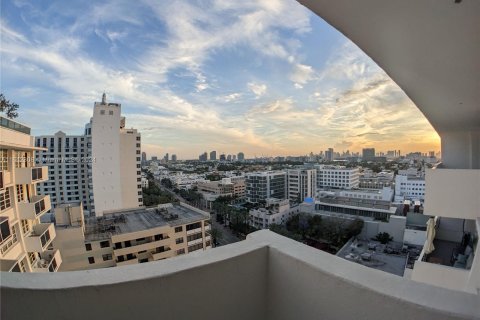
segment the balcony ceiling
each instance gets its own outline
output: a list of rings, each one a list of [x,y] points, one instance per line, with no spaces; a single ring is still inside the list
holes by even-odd
[[[480,130],[480,0],[463,0],[458,3],[453,0],[400,0],[396,1],[374,0],[297,0],[337,29],[357,45],[379,65],[398,84],[417,106],[439,133],[445,132],[471,130]]]

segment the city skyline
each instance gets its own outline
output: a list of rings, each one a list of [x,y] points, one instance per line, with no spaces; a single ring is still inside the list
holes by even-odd
[[[140,4],[109,2],[91,5],[80,2],[39,4],[17,1],[2,3],[2,89],[7,98],[21,105],[19,122],[31,124],[34,135],[53,134],[60,130],[70,134],[80,134],[90,118],[94,101],[99,101],[104,90],[109,101],[121,103],[129,126],[137,128],[142,135],[143,151],[150,155],[176,154],[179,159],[195,159],[204,151],[236,154],[240,149],[250,158],[256,156],[301,155],[323,151],[331,147],[340,152],[348,150],[358,152],[367,147],[375,147],[378,151],[402,150],[402,154],[414,151],[439,151],[439,137],[425,118],[404,93],[374,62],[341,34],[295,1],[265,1],[237,3],[217,2],[185,3],[173,2],[160,8],[146,0]]]

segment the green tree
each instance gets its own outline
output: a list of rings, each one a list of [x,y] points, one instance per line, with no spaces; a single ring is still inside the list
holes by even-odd
[[[390,236],[389,233],[385,232],[381,232],[376,235],[375,240],[379,241],[382,244],[387,244],[394,239]]]
[[[216,245],[223,236],[223,234],[221,230],[216,228],[212,228],[210,233],[212,238],[214,248]]]
[[[1,112],[5,113],[6,117],[11,119],[16,118],[18,117],[18,113],[17,111],[19,107],[19,105],[6,99],[3,93],[1,94],[0,95],[0,112]]]

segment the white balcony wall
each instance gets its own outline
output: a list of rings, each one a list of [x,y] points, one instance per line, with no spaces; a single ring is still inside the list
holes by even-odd
[[[421,320],[468,319],[480,319],[480,307],[477,295],[453,291],[416,282],[349,262],[265,230],[251,234],[247,240],[212,250],[200,251],[161,261],[114,268],[40,275],[2,273],[2,304],[10,306],[1,310],[2,319],[29,319],[42,310],[42,318],[51,319],[65,318],[70,319],[206,319],[213,320],[276,319],[345,319],[394,320],[417,319]],[[30,308],[24,307],[28,299]],[[62,307],[45,308],[45,305]]]
[[[426,214],[444,217],[471,219],[475,219],[480,216],[480,170],[470,169],[441,169],[430,169],[426,171],[426,191],[424,209]]]

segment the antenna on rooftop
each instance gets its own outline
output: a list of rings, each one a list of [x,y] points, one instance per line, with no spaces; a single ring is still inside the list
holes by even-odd
[[[102,105],[106,105],[106,94],[104,90],[102,97]]]

